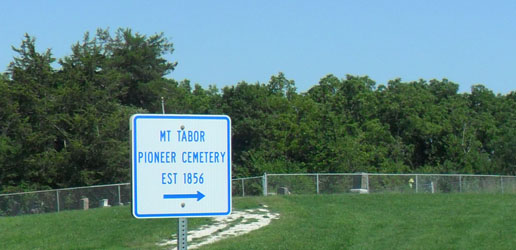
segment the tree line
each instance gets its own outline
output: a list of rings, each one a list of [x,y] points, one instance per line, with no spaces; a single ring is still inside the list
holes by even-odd
[[[187,80],[178,81],[167,77],[176,67],[178,63],[166,61],[165,56],[173,53],[173,44],[161,34],[148,36],[133,32],[129,29],[119,29],[113,33],[106,29],[98,29],[95,35],[85,34],[83,39],[71,46],[71,54],[59,59],[53,58],[50,50],[38,52],[34,38],[26,34],[19,48],[14,48],[17,54],[0,78],[0,192],[114,183],[130,181],[130,152],[129,117],[135,113],[161,113],[162,96],[167,113],[186,114],[227,114],[232,118],[233,177],[254,176],[269,173],[304,172],[336,172],[437,173],[516,174],[516,91],[503,95],[494,93],[482,85],[473,86],[470,93],[459,93],[457,84],[446,79],[438,80],[406,82],[396,79],[380,85],[368,77],[348,75],[344,79],[329,74],[304,93],[297,92],[294,82],[281,73],[271,76],[269,83],[253,83],[241,82],[218,89],[215,85],[204,88]]]

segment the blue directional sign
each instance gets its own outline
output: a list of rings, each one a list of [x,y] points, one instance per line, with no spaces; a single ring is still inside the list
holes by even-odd
[[[173,115],[137,114],[132,116],[130,120],[132,149],[132,212],[134,217],[139,218],[196,217],[221,216],[231,214],[231,121],[229,117],[224,115]]]

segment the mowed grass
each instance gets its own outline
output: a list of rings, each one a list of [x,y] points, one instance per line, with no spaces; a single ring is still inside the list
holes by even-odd
[[[85,211],[67,211],[56,213],[10,217],[0,217],[0,249],[157,249],[156,243],[166,239],[170,239],[172,234],[177,232],[177,219],[152,219],[138,220],[131,216],[130,206],[119,206],[117,207],[92,209]],[[189,221],[190,226],[194,228],[209,222],[207,218],[200,218]]]
[[[223,240],[200,249],[516,249],[516,195],[484,194],[373,194],[366,195],[345,194],[334,195],[304,195],[234,198],[234,209],[255,208],[265,203],[270,209],[281,214],[279,219],[274,221],[268,226],[244,235]],[[59,213],[0,218],[0,249],[159,249],[156,243],[171,237],[177,230],[177,219],[163,219],[137,220],[131,216],[129,207],[115,207],[83,211],[68,211]],[[211,222],[209,218],[188,219],[189,230]]]
[[[250,234],[218,242],[201,249],[516,249],[516,195],[480,194],[378,194],[360,195],[342,194],[340,195],[327,195],[259,197],[254,198],[255,202],[266,204],[281,214],[280,218],[267,227]]]

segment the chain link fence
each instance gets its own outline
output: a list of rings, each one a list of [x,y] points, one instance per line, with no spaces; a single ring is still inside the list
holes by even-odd
[[[312,174],[265,174],[259,177],[241,178],[233,179],[233,196],[292,194],[319,194],[350,193],[354,192],[361,193],[516,193],[516,176],[486,175],[444,174],[391,174],[369,173],[316,173]]]
[[[26,214],[32,214],[54,212],[59,212],[65,210],[69,210],[91,208],[95,208],[103,206],[123,205],[131,202],[131,183],[124,183],[122,184],[104,185],[84,187],[49,190],[19,193],[4,194],[0,194],[0,216],[14,216]]]
[[[260,196],[288,194],[311,194],[360,193],[516,193],[516,176],[484,175],[438,174],[390,174],[368,173],[316,173],[312,174],[266,174],[262,176],[232,179],[232,196]],[[64,211],[88,208],[95,208],[107,205],[114,206],[130,204],[132,200],[132,188],[130,182],[120,184],[104,185],[30,192],[5,194],[0,194],[0,216],[11,216]]]

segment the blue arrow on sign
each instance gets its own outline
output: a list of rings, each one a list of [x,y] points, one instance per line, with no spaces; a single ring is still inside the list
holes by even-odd
[[[165,194],[163,195],[163,199],[183,199],[192,198],[196,198],[197,200],[198,201],[205,197],[206,196],[202,193],[198,191],[197,192],[196,194]]]

